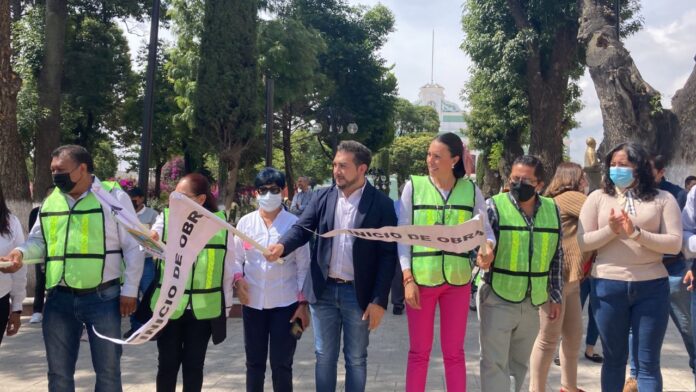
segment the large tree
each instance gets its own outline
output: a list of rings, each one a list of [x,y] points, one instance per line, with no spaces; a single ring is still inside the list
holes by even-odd
[[[386,61],[380,56],[379,51],[386,42],[388,36],[394,29],[394,16],[389,9],[380,4],[373,7],[352,7],[344,0],[292,0],[289,7],[282,11],[299,20],[305,25],[319,31],[327,44],[327,51],[320,56],[320,71],[327,76],[333,88],[330,94],[321,102],[317,111],[319,121],[323,122],[325,130],[329,128],[327,124],[327,115],[338,113],[342,123],[355,122],[359,125],[358,133],[352,136],[345,131],[338,139],[349,138],[358,140],[376,152],[393,141],[395,133],[395,111],[397,84],[396,79]],[[322,131],[320,138],[326,144],[331,144],[332,135]]]
[[[52,182],[50,171],[51,152],[59,146],[61,133],[61,85],[63,77],[63,61],[68,10],[67,0],[46,0],[45,7],[45,39],[42,64],[38,79],[38,102],[41,112],[34,138],[34,185],[33,200],[40,201],[46,196],[45,191]]]
[[[257,62],[257,21],[258,3],[254,0],[240,0],[238,1],[206,1],[202,35],[201,37],[197,84],[194,99],[196,124],[199,132],[219,154],[219,178],[221,198],[228,209],[234,197],[238,171],[244,150],[254,141],[259,133],[259,94],[260,86]]]
[[[24,158],[22,145],[17,126],[17,96],[22,82],[17,73],[13,71],[11,64],[11,29],[10,6],[9,0],[0,0],[0,186],[6,199],[14,204],[18,202],[26,204],[30,197],[27,171]],[[14,210],[16,214],[21,212],[22,219],[25,211]]]
[[[406,99],[402,98],[398,98],[395,107],[395,122],[396,130],[399,136],[420,132],[438,132],[440,125],[439,116],[436,110],[429,106],[414,105]]]
[[[474,144],[484,148],[484,156],[489,157],[497,153],[490,148],[499,148],[498,157],[510,156],[509,143],[520,145],[528,136],[530,153],[540,157],[546,170],[546,181],[552,174],[554,169],[563,160],[563,138],[574,124],[573,116],[580,107],[578,103],[579,89],[573,83],[582,73],[582,52],[577,37],[580,4],[578,0],[467,0],[463,23],[466,39],[462,46],[473,61],[472,77],[466,90],[472,109],[469,126]],[[490,162],[495,170],[506,165],[499,162]],[[508,124],[509,132],[501,129],[500,124]],[[476,139],[481,134],[486,134],[485,141]],[[481,116],[491,114],[495,117],[486,119]]]
[[[578,36],[586,46],[586,62],[600,101],[604,131],[604,137],[599,149],[600,156],[618,143],[629,141],[636,141],[669,158],[677,158],[676,165],[692,166],[695,157],[693,144],[696,139],[696,98],[696,67],[692,73],[684,88],[674,95],[671,110],[664,109],[661,104],[661,94],[644,80],[630,54],[621,41],[621,37],[635,30],[635,23],[623,24],[619,33],[616,29],[616,16],[612,1],[602,0],[583,0],[582,23]],[[636,0],[622,0],[622,21],[640,6]]]
[[[259,32],[259,61],[261,70],[266,77],[274,79],[274,103],[275,113],[274,118],[281,137],[281,145],[289,198],[293,198],[295,176],[293,160],[292,134],[299,129],[307,127],[317,101],[323,99],[326,89],[326,78],[319,70],[319,55],[326,50],[326,44],[317,31],[306,27],[296,19],[281,17],[275,20],[261,22]]]

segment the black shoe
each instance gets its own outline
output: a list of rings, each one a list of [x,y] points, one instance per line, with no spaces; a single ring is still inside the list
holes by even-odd
[[[560,366],[560,357],[557,355],[556,357],[555,355],[554,362],[556,366]]]
[[[123,339],[128,339],[135,331],[136,330],[132,328],[123,334]]]
[[[402,315],[404,310],[404,306],[394,305],[393,308],[393,314],[396,315]]]
[[[601,355],[594,353],[591,356],[589,355],[585,352],[584,354],[585,358],[593,362],[601,364],[602,362],[603,364],[603,358]]]

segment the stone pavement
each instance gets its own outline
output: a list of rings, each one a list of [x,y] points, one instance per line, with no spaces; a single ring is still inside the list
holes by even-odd
[[[14,337],[5,338],[0,349],[0,390],[6,392],[31,392],[47,390],[46,363],[40,325],[28,324],[29,317],[23,317],[20,333]],[[367,391],[404,391],[404,378],[408,345],[406,315],[395,316],[388,312],[381,327],[372,336],[369,350]],[[219,346],[210,346],[206,362],[204,391],[244,391],[244,350],[241,319],[230,319],[228,323],[228,339]],[[123,385],[125,391],[154,391],[157,360],[157,350],[154,342],[138,346],[125,347],[122,361]],[[662,367],[665,391],[694,391],[693,378],[688,367],[688,359],[679,336],[671,322],[662,352]],[[296,352],[294,370],[295,391],[314,391],[314,359],[311,328],[301,340]],[[470,312],[466,342],[468,391],[478,391],[480,383],[478,368],[478,323],[474,312]],[[79,391],[92,391],[95,378],[92,370],[88,344],[83,341],[77,366],[76,383]],[[444,371],[442,358],[436,333],[428,380],[427,391],[444,391]],[[579,361],[579,386],[588,392],[600,390],[599,383],[600,366],[583,359]],[[560,387],[560,368],[553,364],[547,391],[558,391]],[[339,389],[343,390],[343,360],[339,364]],[[269,369],[266,380],[266,390],[271,391]],[[128,330],[124,320],[123,329]]]

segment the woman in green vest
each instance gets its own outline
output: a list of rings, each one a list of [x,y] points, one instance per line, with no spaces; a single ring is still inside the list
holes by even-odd
[[[445,367],[447,391],[466,391],[466,376],[464,346],[471,288],[471,267],[469,254],[453,254],[436,249],[417,246],[400,245],[398,247],[407,307],[410,347],[408,355],[406,390],[420,392],[425,390],[429,360],[432,346],[436,305],[440,307],[440,322],[441,344]],[[495,238],[487,219],[485,201],[480,190],[465,174],[463,141],[454,133],[445,133],[434,138],[428,148],[426,161],[428,169],[428,176],[412,176],[402,192],[399,225],[458,225],[478,215],[483,219],[488,242],[487,258],[491,259]]]
[[[183,374],[183,390],[187,392],[201,391],[203,381],[203,370],[206,352],[211,335],[214,344],[218,344],[226,338],[226,307],[232,305],[233,251],[233,238],[223,229],[213,236],[204,249],[200,252],[188,278],[186,290],[177,309],[161,332],[157,339],[158,353],[158,370],[156,382],[158,392],[175,392],[179,366]],[[181,178],[175,189],[209,210],[225,220],[224,212],[218,211],[215,199],[211,192],[208,180],[202,174],[193,173]],[[158,217],[152,228],[152,237],[167,242],[167,225],[169,210],[165,209]],[[157,303],[162,276],[160,271],[157,285],[151,300],[151,306]],[[158,270],[163,271],[164,261],[160,259]]]

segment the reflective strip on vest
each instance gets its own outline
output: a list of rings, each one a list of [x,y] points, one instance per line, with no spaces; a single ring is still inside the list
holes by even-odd
[[[528,226],[525,219],[506,193],[502,193],[492,197],[498,213],[499,223],[497,238],[496,254],[490,277],[491,287],[498,296],[507,301],[517,303],[521,302],[531,293],[532,304],[536,306],[543,304],[548,300],[548,285],[550,265],[557,250],[560,237],[560,218],[553,199],[539,196],[541,204],[534,218],[533,226]]]
[[[89,289],[97,287],[102,282],[106,254],[113,253],[120,253],[120,250],[106,251],[104,216],[102,206],[90,191],[84,198],[80,199],[70,208],[64,195],[57,187],[46,199],[40,209],[39,217],[46,248],[46,289],[53,288],[63,280],[68,287],[79,289]],[[104,182],[102,187],[109,192],[114,188],[114,183]]]
[[[198,256],[187,279],[186,288],[177,308],[172,315],[171,319],[178,319],[187,308],[191,308],[195,317],[200,320],[220,317],[225,306],[222,285],[225,256],[226,258],[228,236],[226,230],[220,230],[212,237]],[[164,260],[158,260],[159,266],[159,282],[151,299],[151,307],[153,310],[158,299],[163,278]],[[164,209],[164,225],[162,241],[167,243],[167,227],[169,208]],[[221,211],[214,214],[223,219],[226,219],[225,213]]]
[[[444,199],[441,193],[432,183],[428,176],[411,176],[411,182],[413,187],[412,200],[412,225],[447,225],[451,226],[463,223],[472,218],[475,201],[475,186],[471,180],[458,178],[447,199]],[[421,246],[411,246],[411,269],[414,279],[418,285],[433,287],[447,283],[454,286],[460,286],[468,284],[471,278],[471,267],[468,253],[458,254]]]

